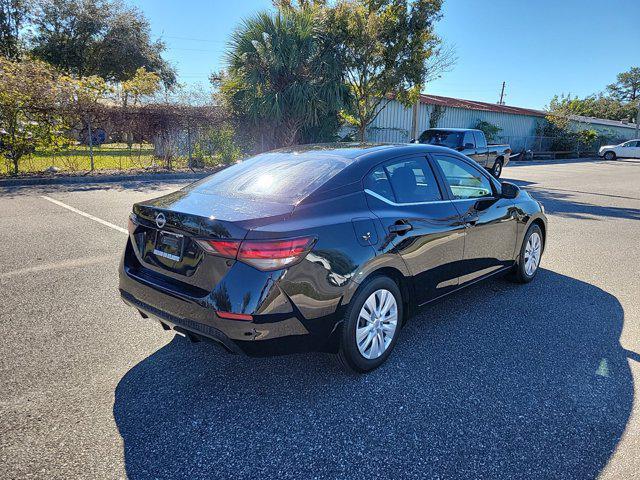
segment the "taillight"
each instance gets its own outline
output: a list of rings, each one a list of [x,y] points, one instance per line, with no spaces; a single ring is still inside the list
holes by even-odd
[[[315,237],[302,237],[291,239],[238,241],[234,240],[197,240],[198,244],[208,253],[229,258],[236,258],[241,261],[261,270],[277,270],[294,264],[302,260],[311,249],[315,241]]]
[[[238,259],[255,267],[261,270],[273,270],[280,269],[298,262],[304,258],[315,242],[315,238],[311,237],[302,237],[293,239],[261,241],[246,241],[242,242],[238,255]]]
[[[236,258],[237,256],[241,241],[231,240],[196,240],[197,243],[208,253],[228,258]]]

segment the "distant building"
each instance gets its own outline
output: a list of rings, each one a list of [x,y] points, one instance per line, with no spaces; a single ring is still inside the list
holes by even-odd
[[[444,127],[472,128],[480,121],[485,121],[498,126],[502,129],[496,140],[510,143],[514,151],[531,148],[535,150],[540,138],[536,134],[537,127],[545,122],[546,111],[432,95],[421,95],[415,123],[414,122],[414,107],[406,108],[394,99],[381,111],[368,130],[367,136],[369,141],[396,142],[406,142],[431,126]],[[635,138],[635,125],[624,122],[576,116],[572,122],[576,130],[589,128],[598,131],[602,136],[621,141]]]

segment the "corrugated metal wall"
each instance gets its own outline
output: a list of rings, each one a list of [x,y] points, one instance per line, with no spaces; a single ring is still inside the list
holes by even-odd
[[[472,128],[480,121],[486,121],[498,126],[502,129],[495,141],[510,143],[514,151],[525,149],[534,148],[536,136],[536,127],[545,121],[544,117],[467,109],[455,107],[445,107],[437,126],[444,128]],[[385,142],[407,142],[411,139],[412,131],[412,108],[406,108],[395,100],[388,103],[368,129],[367,136],[368,141]],[[635,138],[635,129],[631,127],[576,123],[578,129],[591,128],[609,137],[616,138],[621,141]],[[418,135],[429,127],[429,120],[434,107],[427,104],[421,104],[418,114]]]
[[[535,135],[536,124],[544,119],[540,117],[517,115],[505,113],[491,112],[452,107],[445,107],[437,126],[445,128],[472,128],[480,121],[486,121],[503,128],[499,135],[510,136],[530,136]],[[394,129],[406,132],[407,137],[411,134],[412,122],[412,108],[406,108],[396,101],[391,101],[380,113],[371,126],[373,130],[379,130]],[[430,118],[434,107],[426,104],[421,104],[418,114],[418,135],[429,127]],[[381,132],[370,132],[379,137]]]

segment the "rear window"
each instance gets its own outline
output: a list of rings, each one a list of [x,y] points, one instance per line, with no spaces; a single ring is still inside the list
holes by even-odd
[[[419,138],[419,143],[436,145],[448,147],[454,149],[462,145],[462,141],[463,133],[455,131],[431,130],[425,130]]]
[[[196,184],[193,188],[198,193],[255,198],[290,204],[296,204],[302,200],[347,166],[347,162],[339,157],[279,152],[272,152],[258,155],[231,166]]]

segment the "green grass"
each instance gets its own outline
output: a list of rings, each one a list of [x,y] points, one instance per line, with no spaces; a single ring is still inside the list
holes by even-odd
[[[120,170],[143,169],[155,165],[161,167],[165,165],[162,159],[156,159],[153,155],[153,144],[134,144],[130,151],[126,144],[105,144],[100,147],[94,147],[94,164],[96,170]],[[90,163],[89,148],[85,146],[76,146],[74,148],[53,154],[49,152],[36,152],[32,155],[23,157],[20,162],[19,167],[20,173],[32,173],[43,172],[53,165],[64,172],[81,172],[90,170]],[[0,175],[9,175],[13,173],[13,167],[10,162],[6,162],[1,166]],[[173,168],[186,167],[186,159],[181,159],[173,162]]]

